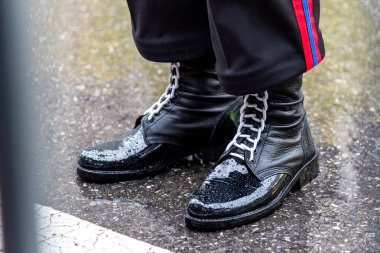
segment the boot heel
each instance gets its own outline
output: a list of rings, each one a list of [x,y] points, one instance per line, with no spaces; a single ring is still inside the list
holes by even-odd
[[[319,172],[319,166],[318,155],[316,155],[309,163],[305,165],[303,169],[299,172],[300,174],[298,179],[294,186],[292,190],[299,190],[305,186],[318,176]]]

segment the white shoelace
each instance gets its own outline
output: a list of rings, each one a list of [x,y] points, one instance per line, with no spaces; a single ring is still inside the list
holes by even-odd
[[[225,149],[227,150],[233,146],[235,146],[243,151],[243,155],[245,150],[250,151],[250,160],[253,160],[255,150],[261,137],[261,134],[265,127],[265,123],[267,115],[268,103],[267,105],[268,94],[266,90],[263,97],[260,97],[259,94],[252,94],[244,96],[244,102],[240,110],[240,115],[239,126],[237,132],[232,140]],[[255,97],[259,101],[263,103],[263,108],[259,108],[258,104],[252,104],[248,102],[250,96]],[[262,118],[258,118],[256,114],[252,113],[250,114],[246,114],[247,108],[253,108],[262,114]],[[255,138],[253,140],[250,134],[246,134],[242,132],[243,128],[248,128],[248,129],[257,133]],[[253,124],[246,123],[245,119],[250,119],[256,122],[260,123],[260,128],[255,128]],[[241,141],[239,145],[238,141],[239,138],[245,138],[248,142],[253,144],[251,148]],[[244,160],[244,156],[240,154],[235,152],[231,152],[230,155],[237,157]]]
[[[180,71],[179,73],[180,63],[178,62],[174,63],[170,63],[170,69],[169,84],[162,96],[159,98],[157,102],[152,105],[149,109],[144,112],[144,115],[148,115],[147,120],[150,121],[154,116],[154,115],[158,114],[161,110],[170,100],[174,98],[176,90],[179,86]]]

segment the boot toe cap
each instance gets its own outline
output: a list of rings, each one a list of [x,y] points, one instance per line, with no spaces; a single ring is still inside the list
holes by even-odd
[[[240,188],[235,186],[222,188],[218,191],[212,190],[205,190],[205,188],[201,186],[194,195],[187,206],[187,210],[190,215],[197,218],[210,219],[229,217],[246,213],[258,210],[264,206],[264,207],[273,201],[281,190],[286,185],[284,180],[280,180],[281,175],[275,175],[255,184],[245,185]],[[281,185],[277,185],[279,181]],[[244,187],[245,191],[241,191]],[[221,198],[223,195],[226,197]]]
[[[116,166],[119,164],[123,164],[127,163],[146,149],[148,146],[145,142],[143,137],[141,128],[139,128],[134,130],[126,136],[120,137],[103,143],[97,146],[83,149],[80,153],[77,160],[79,166],[95,169],[99,167],[103,168],[108,167]]]
[[[82,150],[79,155],[77,161],[79,166],[85,167],[88,168],[94,168],[98,167],[111,166],[119,162],[120,158],[116,152],[112,152],[111,150],[104,150],[93,147],[95,148],[90,148]]]

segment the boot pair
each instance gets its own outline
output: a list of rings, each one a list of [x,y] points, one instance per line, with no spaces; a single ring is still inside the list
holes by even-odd
[[[203,230],[213,230],[229,228],[253,222],[271,213],[279,207],[291,189],[303,187],[318,175],[318,165],[317,152],[309,129],[303,104],[303,96],[301,91],[302,75],[268,90],[255,94],[246,95],[240,98],[222,92],[213,65],[194,61],[192,62],[172,63],[168,87],[159,100],[136,121],[135,128],[128,134],[99,146],[85,149],[79,154],[77,171],[79,176],[85,180],[97,182],[114,182],[134,179],[156,174],[183,158],[191,156],[204,162],[216,162],[212,172],[197,189],[188,203],[185,218],[186,225],[191,228]]]

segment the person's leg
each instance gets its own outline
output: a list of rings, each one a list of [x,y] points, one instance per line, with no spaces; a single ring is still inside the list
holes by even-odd
[[[171,62],[169,85],[161,98],[137,120],[134,130],[123,136],[98,146],[84,149],[79,156],[77,170],[79,176],[86,180],[102,182],[110,182],[134,179],[143,177],[157,173],[179,160],[190,155],[196,155],[198,159],[215,161],[221,154],[236,130],[236,125],[231,121],[229,113],[242,102],[237,97],[223,93],[215,71],[215,60],[211,45],[208,24],[206,2],[202,0],[180,0],[176,1],[162,0],[128,0],[133,22],[133,33],[136,44],[142,55],[149,60],[166,62]]]
[[[198,188],[189,202],[185,216],[186,224],[192,228],[208,230],[233,227],[255,221],[277,209],[292,188],[303,186],[318,175],[318,155],[308,126],[301,89],[303,73],[320,62],[324,54],[322,37],[318,29],[319,6],[317,0],[275,0],[259,1],[209,0],[210,24],[213,44],[217,60],[217,71],[224,88],[230,93],[244,95],[244,102],[240,112],[240,123],[236,133],[212,172]]]

